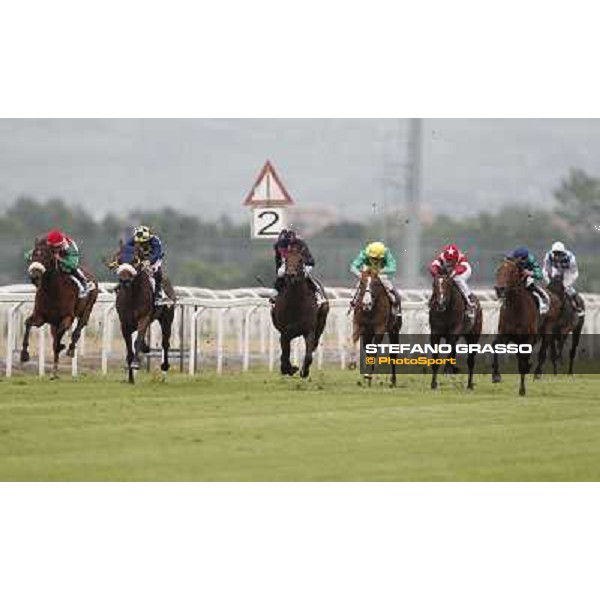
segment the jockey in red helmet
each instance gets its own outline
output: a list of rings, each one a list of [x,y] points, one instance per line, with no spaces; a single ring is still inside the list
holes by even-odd
[[[448,274],[456,284],[465,301],[467,318],[473,323],[475,316],[475,305],[471,297],[471,293],[467,282],[473,272],[467,258],[455,244],[447,244],[440,254],[430,263],[430,273],[434,277],[444,274]]]
[[[59,230],[53,229],[46,234],[46,244],[53,250],[59,261],[60,266],[64,272],[68,273],[77,285],[79,289],[79,298],[85,298],[89,292],[95,289],[95,284],[87,278],[85,274],[79,266],[80,260],[80,252],[78,247],[74,240]]]

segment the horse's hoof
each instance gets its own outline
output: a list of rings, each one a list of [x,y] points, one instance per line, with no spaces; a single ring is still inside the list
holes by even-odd
[[[170,364],[166,364],[165,363],[161,364],[161,368],[160,366],[162,372],[166,372],[169,371],[170,367]]]
[[[304,379],[309,377],[309,371],[307,371],[301,370],[299,374],[300,377]]]
[[[436,382],[431,382],[431,388],[432,390],[436,390],[438,387],[438,383]]]
[[[355,370],[357,369],[357,365],[356,361],[352,361],[348,363],[347,369],[350,370]]]
[[[535,379],[533,380],[538,380],[542,379],[542,374],[540,373],[535,373],[533,378]]]
[[[502,380],[501,375],[497,374],[499,375],[492,375],[492,383],[500,383]]]
[[[71,358],[73,358],[75,355],[75,348],[73,347],[69,347],[66,353],[67,356]]]
[[[526,390],[524,389],[520,389],[519,391],[519,395],[521,396],[525,396],[526,394]]]
[[[151,353],[150,352],[151,350],[149,345],[145,342],[143,342],[140,347],[141,352],[145,354]]]
[[[139,362],[137,361],[133,361],[130,366],[131,369],[135,370],[139,370],[140,366]]]
[[[467,384],[466,388],[468,391],[472,391],[474,390],[474,386],[471,382],[471,384]]]
[[[66,347],[64,344],[60,344],[58,347],[58,353],[62,352]]]
[[[30,359],[30,353],[27,351],[22,349],[20,357],[22,363],[28,362]]]

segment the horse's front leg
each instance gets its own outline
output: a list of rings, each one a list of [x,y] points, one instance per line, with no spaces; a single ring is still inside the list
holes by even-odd
[[[543,371],[543,367],[546,361],[549,339],[554,348],[554,337],[552,334],[544,333],[543,332],[542,336],[540,348],[538,355],[538,361],[537,366],[534,373],[534,379],[538,380],[542,378]]]
[[[161,371],[165,373],[170,369],[169,359],[170,340],[174,315],[174,310],[170,310],[169,312],[165,312],[160,320],[160,323],[162,335],[162,342],[163,360],[161,364]]]
[[[313,359],[313,352],[316,346],[316,335],[314,329],[304,336],[305,344],[305,354],[302,368],[300,371],[300,377],[305,378],[309,376],[310,369]]]
[[[468,372],[468,376],[467,389],[472,390],[474,389],[473,379],[475,366],[476,354],[475,352],[470,352],[467,358]]]
[[[20,358],[23,363],[30,361],[30,354],[28,350],[30,333],[32,327],[39,327],[43,325],[43,320],[35,315],[35,312],[25,320],[25,329],[22,344],[22,348]]]
[[[572,333],[570,353],[568,374],[573,376],[573,372],[574,360],[576,355],[584,322],[582,317],[581,317]]]
[[[60,353],[65,347],[61,340],[72,324],[73,318],[69,315],[61,321],[58,326],[52,326],[51,330],[53,341],[53,361],[52,378],[58,378],[59,362],[59,357]]]
[[[451,352],[449,357],[453,362],[447,362],[444,367],[444,375],[453,374],[457,374],[459,370],[455,363],[456,359],[457,352],[456,347],[458,337],[455,335],[446,335],[447,343],[451,345]]]
[[[520,382],[519,395],[524,396],[526,395],[525,378],[530,369],[529,354],[519,352],[518,357],[519,368],[520,378]]]
[[[286,334],[282,333],[280,337],[281,354],[280,361],[280,371],[282,375],[288,375],[293,376],[297,371],[299,367],[292,366],[290,361],[291,343],[291,338]]]
[[[141,318],[138,323],[136,340],[134,346],[134,356],[132,365],[134,369],[139,369],[139,356],[144,347],[146,333],[151,324],[152,320],[152,315],[145,317]]]
[[[492,383],[499,383],[502,379],[501,374],[499,368],[499,362],[498,353],[494,352],[492,359]],[[499,334],[493,342],[493,346],[504,342],[504,336]]]
[[[134,328],[123,322],[121,324],[121,331],[126,347],[126,359],[128,374],[128,381],[131,385],[135,383],[133,370],[140,367],[138,363],[137,368],[134,363],[134,354],[132,338],[134,330]]]
[[[438,375],[439,365],[434,362],[432,365],[432,377],[430,385],[431,389],[438,389],[438,384],[437,379]],[[441,335],[435,334],[430,334],[430,344],[435,347],[440,343],[441,339]],[[439,357],[439,353],[437,351],[431,355],[434,361]]]

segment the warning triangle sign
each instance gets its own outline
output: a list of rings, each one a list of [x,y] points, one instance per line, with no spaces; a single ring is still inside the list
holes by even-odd
[[[251,206],[284,206],[294,204],[294,202],[281,181],[270,161],[267,161],[261,171],[252,189],[245,200],[243,204]]]

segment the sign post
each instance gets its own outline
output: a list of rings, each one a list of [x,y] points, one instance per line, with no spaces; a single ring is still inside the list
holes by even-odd
[[[260,172],[256,181],[243,204],[251,208],[251,239],[270,239],[277,238],[280,232],[287,227],[286,207],[295,204],[269,160],[267,161]]]

